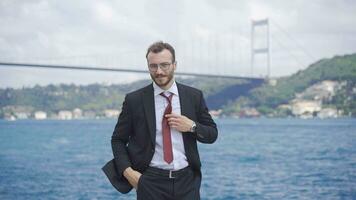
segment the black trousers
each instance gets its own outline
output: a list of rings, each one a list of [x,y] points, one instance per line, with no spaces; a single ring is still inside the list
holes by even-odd
[[[201,177],[200,173],[196,173],[189,167],[183,169],[176,173],[169,173],[169,171],[149,167],[143,174],[140,178],[138,184],[137,191],[137,200],[200,200],[200,193]]]

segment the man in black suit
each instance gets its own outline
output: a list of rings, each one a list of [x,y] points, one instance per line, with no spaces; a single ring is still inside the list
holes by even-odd
[[[162,42],[156,42],[148,48],[146,56],[148,67],[153,83],[145,87],[126,95],[119,118],[114,130],[111,141],[114,158],[102,168],[115,188],[122,193],[127,193],[134,187],[137,193],[137,199],[150,199],[157,200],[174,199],[185,200],[200,199],[201,165],[197,145],[197,141],[204,143],[212,143],[216,141],[218,133],[216,125],[210,115],[201,91],[197,89],[175,82],[174,75],[177,65],[175,58],[175,50],[170,44]]]

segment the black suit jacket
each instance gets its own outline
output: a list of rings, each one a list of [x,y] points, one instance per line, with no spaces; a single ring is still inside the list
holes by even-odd
[[[122,193],[126,193],[130,191],[132,187],[123,175],[123,172],[128,166],[142,173],[149,165],[155,151],[155,139],[156,133],[154,93],[152,84],[149,85],[126,95],[119,118],[114,130],[111,141],[114,158],[105,165],[102,169],[107,176],[114,187]],[[199,174],[201,165],[197,145],[197,141],[204,143],[213,143],[217,138],[218,133],[216,125],[210,115],[201,91],[191,87],[177,83],[181,107],[181,114],[193,120],[197,125],[195,133],[183,133],[183,139],[186,156],[190,167]]]

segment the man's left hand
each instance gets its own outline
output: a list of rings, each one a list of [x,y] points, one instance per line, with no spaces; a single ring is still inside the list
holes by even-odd
[[[188,132],[190,131],[193,124],[193,123],[194,122],[185,116],[172,113],[170,114],[166,114],[165,116],[168,120],[169,126],[172,128],[174,128],[181,132]]]

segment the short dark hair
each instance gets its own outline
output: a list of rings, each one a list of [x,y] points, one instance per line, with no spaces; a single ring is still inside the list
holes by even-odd
[[[162,41],[157,41],[159,42],[156,42],[150,45],[148,49],[147,48],[146,59],[148,58],[148,54],[151,52],[156,53],[158,53],[164,50],[165,49],[169,50],[172,55],[172,62],[175,62],[175,51],[173,47],[168,43],[166,43]]]

